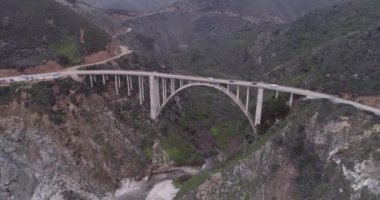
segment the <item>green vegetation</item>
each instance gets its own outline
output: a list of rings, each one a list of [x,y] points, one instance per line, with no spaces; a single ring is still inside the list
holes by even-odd
[[[63,110],[59,110],[57,111],[51,111],[49,114],[49,118],[55,125],[59,125],[64,123],[65,121],[66,114],[65,113]]]
[[[292,78],[289,82],[289,86],[298,87],[302,84],[302,81],[304,81],[306,77],[306,75],[305,74],[302,74],[298,75]]]
[[[184,195],[190,191],[197,188],[200,185],[208,178],[209,178],[210,174],[209,172],[201,172],[201,173],[192,177],[188,180],[182,183],[178,181],[178,179],[174,181],[174,184],[178,187],[180,187],[180,189],[175,197],[178,198]]]
[[[238,136],[238,130],[239,126],[233,121],[226,120],[224,121],[218,122],[211,127],[211,133],[213,137],[216,141],[218,145],[221,149],[226,150],[230,144],[231,142],[231,138],[235,137],[233,136]]]
[[[213,103],[210,100],[213,96],[212,92],[208,91],[202,91],[198,93],[197,92],[189,91],[195,94],[194,98],[199,98],[199,100],[190,101],[188,102],[190,103],[185,105],[189,107],[183,115],[181,115],[177,122],[181,128],[187,129],[193,127],[195,127],[201,125],[206,125],[209,123],[208,119],[210,118],[212,111],[209,106]],[[192,97],[189,98],[193,98],[193,95]]]
[[[167,108],[163,111],[163,118],[167,119],[171,119],[176,112],[175,124],[173,121],[165,121],[166,126],[160,130],[164,135],[163,142],[164,148],[168,153],[170,157],[177,161],[182,162],[187,159],[189,163],[202,161],[201,156],[209,156],[217,154],[219,150],[227,155],[232,155],[241,147],[231,144],[239,144],[245,140],[252,131],[247,120],[241,111],[232,101],[226,100],[226,97],[218,91],[203,87],[190,89],[181,96],[181,100],[187,102],[181,103],[181,111],[176,110],[174,102],[169,103]],[[192,154],[198,156],[191,157]]]
[[[209,178],[211,173],[218,172],[222,172],[234,166],[240,162],[244,159],[248,157],[261,148],[270,140],[274,140],[280,136],[280,130],[284,128],[284,123],[279,125],[271,128],[266,134],[261,136],[251,145],[243,152],[217,166],[212,172],[203,172],[195,176],[194,176],[187,180],[182,180],[182,178],[179,178],[173,181],[175,185],[180,188],[179,192],[177,193],[176,198],[178,198],[184,195],[190,191],[195,189]]]
[[[69,65],[76,64],[82,61],[81,60],[81,59],[79,51],[79,47],[77,43],[72,39],[66,39],[62,41],[61,41],[58,43],[52,45],[51,47],[54,52],[59,56],[60,62],[66,64],[64,65]]]
[[[364,0],[362,1],[352,1],[345,6],[337,6],[332,9],[319,10],[303,17],[290,25],[274,37],[272,41],[265,47],[261,66],[268,68],[277,68],[268,75],[267,79],[272,80],[277,80],[276,82],[313,89],[319,89],[329,93],[340,94],[343,92],[349,92],[355,95],[369,95],[376,94],[380,86],[377,80],[380,75],[380,70],[375,70],[378,56],[367,51],[377,51],[380,34],[380,21],[374,19],[380,17],[380,5],[378,0]]]
[[[21,84],[11,84],[10,86],[4,87],[0,87],[0,105],[5,105],[9,103],[16,98],[19,94],[18,90],[17,90],[20,85]]]
[[[161,71],[161,65],[156,61],[147,57],[139,55],[134,52],[127,57],[123,57],[117,60],[116,60],[122,69],[128,70],[135,69],[140,69],[142,65],[145,69],[152,71]]]
[[[31,89],[27,90],[30,94],[31,98],[31,102],[30,103],[36,107],[34,107],[36,110],[43,109],[50,109],[51,106],[55,105],[56,101],[56,99],[52,88],[53,84],[49,82],[40,82],[42,83],[37,83],[32,85]]]
[[[256,141],[255,141],[246,149],[242,152],[236,156],[219,165],[214,171],[223,171],[230,168],[240,162],[244,159],[251,155],[258,150],[264,146],[267,142],[271,140],[275,140],[280,137],[280,130],[282,130],[283,129],[285,124],[281,122],[281,124],[274,126],[273,126],[264,134],[259,136]]]
[[[190,141],[179,133],[165,130],[161,132],[168,134],[167,135],[167,136],[162,139],[162,143],[163,147],[168,154],[170,158],[171,159],[178,165],[195,164],[202,163],[203,159],[201,156]]]
[[[57,2],[49,0],[14,0],[1,2],[0,12],[4,18],[3,28],[0,29],[0,37],[4,41],[3,46],[0,50],[0,67],[15,68],[22,69],[26,67],[35,66],[39,65],[48,59],[59,61],[64,65],[80,62],[83,56],[100,50],[104,50],[111,39],[107,34],[93,25],[73,11]],[[84,30],[84,37],[85,43],[80,43],[80,30]]]
[[[284,95],[280,95],[278,99],[275,99],[273,95],[271,97],[264,100],[264,103],[262,115],[262,120],[261,124],[257,127],[258,134],[261,135],[267,132],[268,129],[272,126],[278,121],[286,117],[290,110],[289,106],[286,104],[286,100],[288,96]]]
[[[152,158],[153,154],[153,151],[152,146],[147,145],[145,146],[144,146],[143,150],[145,154],[148,158]]]

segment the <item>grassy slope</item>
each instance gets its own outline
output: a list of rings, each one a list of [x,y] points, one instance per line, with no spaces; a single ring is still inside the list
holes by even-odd
[[[233,76],[243,78],[247,80],[262,80],[315,89],[319,89],[331,93],[338,94],[345,90],[358,95],[374,95],[380,86],[376,78],[380,74],[377,64],[380,59],[378,46],[380,35],[379,26],[380,6],[377,0],[364,0],[362,1],[354,1],[343,6],[336,6],[330,9],[315,11],[290,24],[277,26],[272,24],[252,25],[241,20],[223,15],[209,16],[203,15],[198,11],[192,18],[189,14],[177,13],[166,13],[154,17],[141,19],[131,24],[136,32],[136,39],[129,43],[139,52],[156,58],[166,65],[175,68],[185,69],[206,76],[229,77]],[[188,48],[180,48],[178,44],[188,44]],[[208,8],[212,10],[218,10],[218,8]],[[170,31],[166,31],[170,24]],[[146,31],[152,29],[156,32]]]
[[[267,72],[267,79],[292,85],[320,89],[324,91],[337,94],[343,91],[348,91],[360,95],[364,95],[373,94],[380,89],[378,79],[380,71],[378,64],[380,60],[379,47],[377,44],[380,42],[380,22],[377,20],[380,16],[380,5],[379,1],[373,0],[366,0],[362,1],[354,1],[346,6],[340,7],[327,11],[317,11],[297,21],[284,31],[280,31],[266,48],[261,53],[263,60],[261,65],[253,65],[254,58],[250,61],[250,65]]]
[[[40,64],[44,59],[54,59],[58,60],[63,64],[72,64],[80,62],[84,55],[100,50],[105,49],[106,44],[109,42],[109,37],[103,32],[69,9],[52,0],[37,0],[33,1],[23,0],[7,0],[2,3],[0,10],[0,18],[2,21],[0,32],[0,55],[0,67],[19,68],[33,66]],[[80,31],[81,27],[85,32],[85,44],[80,44]]]

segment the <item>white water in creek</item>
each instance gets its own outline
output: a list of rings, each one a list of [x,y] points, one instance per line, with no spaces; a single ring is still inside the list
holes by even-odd
[[[115,196],[116,200],[172,200],[176,195],[180,188],[176,188],[173,183],[173,180],[179,177],[186,175],[195,175],[199,173],[203,170],[211,169],[211,162],[207,161],[206,160],[206,164],[201,167],[179,167],[171,169],[169,172],[162,173],[151,176],[149,181],[147,177],[140,181],[136,181],[132,179],[124,179],[122,182],[122,186],[115,192]]]

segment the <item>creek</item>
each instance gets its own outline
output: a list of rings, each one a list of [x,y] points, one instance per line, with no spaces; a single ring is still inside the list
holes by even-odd
[[[164,172],[156,173],[150,177],[151,178],[146,177],[139,181],[132,179],[124,179],[120,188],[116,190],[115,195],[115,200],[172,200],[176,195],[179,190],[174,184],[173,181],[175,179],[184,176],[192,176],[196,175],[205,170],[211,169],[212,162],[210,160],[206,160],[206,162],[203,166],[199,167],[188,167],[186,166],[173,168]]]

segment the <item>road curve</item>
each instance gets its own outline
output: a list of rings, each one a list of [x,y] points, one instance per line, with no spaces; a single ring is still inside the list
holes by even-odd
[[[87,67],[99,65],[107,63],[111,61],[119,58],[125,55],[132,53],[132,51],[127,48],[129,47],[121,46],[120,47],[121,53],[118,55],[105,60],[94,63],[84,64],[71,67],[70,67],[64,70],[76,70]]]

